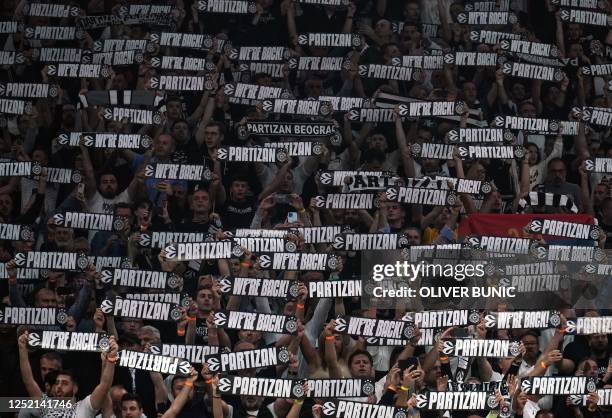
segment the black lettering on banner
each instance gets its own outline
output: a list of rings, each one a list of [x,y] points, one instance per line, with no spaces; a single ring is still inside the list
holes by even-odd
[[[599,389],[596,391],[599,399],[597,403],[598,406],[608,406],[612,405],[612,387],[607,389]],[[588,395],[569,395],[568,398],[572,405],[581,406],[587,406],[588,399]]]
[[[87,132],[72,132],[67,134],[60,134],[58,137],[58,144],[70,146],[74,147],[83,146],[91,148],[134,149],[149,148],[152,144],[152,140],[149,136],[140,134],[123,134],[109,133]]]
[[[458,310],[441,310],[437,311],[407,312],[402,318],[402,320],[415,324],[419,329],[436,328],[447,328],[453,326],[462,327],[464,326],[478,324],[480,320],[480,316],[478,311]]]
[[[334,171],[322,171],[318,173],[319,180],[325,185],[338,186],[345,187],[347,192],[372,190],[383,190],[387,188],[401,183],[402,179],[390,172],[376,171],[349,171],[338,170]]]
[[[172,243],[196,243],[206,241],[206,234],[199,232],[184,232],[162,231],[152,231],[140,234],[140,239],[138,243],[141,247],[156,248],[160,249]]]
[[[116,286],[136,288],[161,289],[175,290],[181,287],[183,282],[182,278],[177,274],[160,271],[140,270],[132,269],[116,268],[111,270],[107,269],[101,271],[100,281],[105,284]]]
[[[56,64],[51,64],[47,66],[47,75],[66,78],[109,78],[111,74],[111,69],[107,66],[99,64],[88,64],[66,63],[60,63]]]
[[[42,83],[16,83],[11,82],[7,83],[0,83],[0,96],[9,97],[41,98],[57,97],[59,93],[59,86]]]
[[[100,41],[95,41],[93,47],[93,52],[116,52],[130,50],[135,50],[144,51],[147,46],[147,40],[131,39],[105,39]]]
[[[505,62],[502,66],[503,73],[514,77],[525,78],[556,82],[560,82],[565,78],[565,73],[561,70],[554,67],[524,63],[510,62]]]
[[[107,231],[122,231],[126,225],[127,221],[125,218],[112,215],[98,213],[76,212],[66,212],[53,215],[52,219],[55,225],[67,228],[80,229]]]
[[[147,50],[153,51],[152,45],[158,44],[159,46],[163,46],[179,48],[184,48],[204,50],[208,50],[212,48],[214,43],[212,38],[208,35],[193,33],[160,32],[150,35],[150,40],[151,44],[147,46]]]
[[[314,203],[318,208],[337,209],[372,209],[378,206],[378,198],[376,194],[364,194],[342,193],[336,193],[332,194],[314,196]]]
[[[401,116],[417,117],[438,116],[453,116],[462,114],[467,108],[464,102],[460,101],[436,101],[432,102],[424,101],[414,101],[407,104],[399,104],[399,112]]]
[[[33,332],[29,333],[27,343],[32,347],[54,350],[67,351],[94,352],[107,352],[110,348],[110,342],[108,337],[105,333],[91,332],[76,332],[54,331],[45,331]]]
[[[53,167],[44,167],[43,174],[46,172],[46,177],[48,182],[53,183],[64,184],[79,183],[82,181],[82,177],[81,173],[77,170],[61,168]]]
[[[521,146],[516,145],[516,146],[511,145],[503,146],[486,146],[470,145],[462,146],[464,145],[458,147],[459,156],[463,159],[520,159],[524,157],[525,153],[525,149]]]
[[[358,297],[362,296],[362,280],[330,280],[328,281],[310,281],[308,284],[309,296],[315,298],[325,298],[348,297]]]
[[[133,267],[129,258],[119,257],[90,256],[88,258],[89,262],[95,266],[97,271],[100,271],[104,268],[120,268],[129,269]]]
[[[354,108],[358,108],[367,107],[370,105],[370,100],[367,98],[353,97],[323,96],[319,96],[319,100],[325,102],[331,102],[333,110],[336,112],[346,112]]]
[[[237,60],[242,62],[253,61],[257,62],[262,61],[284,61],[290,57],[290,53],[287,48],[279,46],[243,46],[231,49],[227,54],[231,60]]]
[[[154,354],[179,358],[184,359],[191,363],[204,364],[206,356],[216,354],[219,352],[219,347],[206,345],[207,346],[193,345],[167,344],[156,344],[151,346],[151,353]]]
[[[41,26],[29,27],[30,26],[24,28],[23,32],[25,39],[46,40],[75,40],[80,39],[84,36],[84,32],[79,28],[72,26]]]
[[[526,54],[543,57],[560,58],[560,52],[556,45],[543,43],[526,41],[518,39],[511,39],[509,40],[502,40],[500,43],[501,49],[513,53]]]
[[[409,258],[413,261],[417,261],[424,258],[431,259],[457,259],[461,257],[465,247],[463,244],[445,244],[441,245],[418,245],[410,246]]]
[[[497,67],[499,55],[493,52],[456,52],[452,53],[444,54],[444,62],[447,64],[452,64],[458,66],[481,67]]]
[[[258,396],[274,398],[296,399],[304,397],[304,389],[301,380],[248,377],[243,377],[227,375],[221,375],[219,379],[218,390],[223,394],[246,396]]]
[[[382,338],[391,339],[410,339],[414,337],[416,329],[414,324],[406,321],[386,320],[361,317],[340,315],[336,319],[335,331],[341,334],[345,334],[357,336]]]
[[[307,4],[314,4],[328,6],[347,6],[350,4],[350,0],[296,0],[296,3]]]
[[[559,327],[561,323],[561,318],[559,312],[555,311],[501,311],[499,312],[488,312],[484,317],[484,325],[488,328],[495,327],[499,329],[546,329]]]
[[[134,299],[127,299],[117,296],[112,299],[104,299],[101,303],[100,308],[105,314],[120,317],[145,319],[171,322],[175,322],[181,319],[182,313],[179,305],[168,303]]]
[[[287,270],[291,271],[304,270],[312,270],[316,271],[335,270],[338,266],[338,262],[336,256],[328,253],[297,253],[281,252],[283,253],[264,254],[259,256],[257,260],[260,267],[265,270]]]
[[[224,277],[219,282],[221,292],[236,296],[268,297],[273,298],[296,298],[298,295],[298,281],[258,278],[236,277]]]
[[[581,246],[559,245],[546,244],[544,245],[539,245],[534,248],[534,255],[541,260],[552,261],[561,261],[584,262],[589,263],[602,261],[607,257],[604,251],[598,247],[590,246]]]
[[[407,247],[409,244],[407,237],[403,234],[391,233],[369,233],[365,234],[353,233],[343,233],[336,236],[332,244],[333,248],[337,250],[346,251],[377,250],[394,250]]]
[[[19,252],[15,254],[14,259],[18,267],[45,269],[60,270],[83,271],[87,266],[89,262],[88,257],[83,253],[32,251],[28,252]]]
[[[99,53],[95,53],[91,55],[91,64],[100,64],[112,66],[125,66],[137,64],[141,64],[144,58],[142,52],[135,50],[129,50],[125,51],[120,51]]]
[[[608,3],[598,0],[551,0],[551,4],[556,6],[577,8],[598,9],[605,9],[607,4]]]
[[[324,401],[321,411],[323,416],[328,417],[342,418],[353,417],[361,417],[365,418],[376,417],[400,418],[408,416],[409,412],[405,409],[387,405],[366,403],[342,400]]]
[[[442,353],[449,356],[502,358],[507,357],[515,357],[520,354],[519,347],[519,343],[515,341],[507,340],[479,339],[466,339],[456,338],[452,340],[445,340],[443,344]]]
[[[237,244],[245,248],[254,253],[260,253],[281,252],[285,251],[290,252],[295,252],[297,248],[296,244],[292,241],[282,238],[260,237],[262,238],[248,237],[235,237],[234,240]]]
[[[144,125],[161,125],[164,121],[164,117],[162,113],[147,109],[141,109],[122,107],[113,107],[104,109],[102,116],[107,120],[120,121],[124,121],[125,118],[128,123]]]
[[[416,403],[416,408],[423,410],[491,410],[497,408],[498,404],[494,394],[487,392],[463,392],[441,391],[430,391],[426,393],[417,394]]]
[[[13,51],[8,51],[0,50],[0,65],[6,65],[21,64],[25,63],[26,59],[22,53]]]
[[[21,100],[7,99],[0,99],[0,113],[18,115],[22,115],[31,112],[32,108],[32,103]]]
[[[440,206],[455,205],[459,196],[453,191],[447,190],[440,190],[423,188],[405,187],[394,187],[389,189],[385,192],[388,199],[393,202]]]
[[[307,33],[298,35],[298,44],[301,45],[325,47],[338,47],[357,48],[363,46],[363,41],[360,35],[347,33]]]
[[[449,188],[448,183],[452,184],[452,188],[456,193],[479,194],[487,194],[492,191],[492,187],[490,183],[477,180],[471,180],[463,178],[456,178],[448,177],[436,176],[435,181],[440,183],[440,189]]]
[[[215,373],[219,372],[223,373],[248,369],[255,369],[264,368],[281,364],[286,364],[289,360],[289,352],[286,347],[267,347],[262,349],[247,350],[236,352],[223,352],[208,356],[205,361],[208,366],[210,371]]]
[[[349,120],[353,121],[362,122],[372,122],[376,123],[387,122],[395,122],[395,116],[394,112],[392,108],[384,109],[386,108],[355,108],[348,111],[348,116]]]
[[[267,122],[247,122],[246,124],[238,126],[237,131],[240,139],[245,139],[250,136],[282,136],[313,137],[317,138],[335,136],[341,136],[333,123],[324,123],[320,122],[310,123]]]
[[[529,232],[545,235],[566,237],[568,238],[597,240],[601,234],[601,230],[598,226],[589,224],[583,224],[552,219],[533,218],[528,225]]]
[[[588,10],[570,9],[561,9],[560,14],[561,19],[565,22],[607,27],[612,26],[612,16],[606,13],[593,12]]]
[[[449,131],[448,138],[451,143],[468,143],[475,142],[479,143],[486,142],[510,142],[515,138],[511,131],[500,128],[459,128]]]
[[[286,238],[289,232],[285,230],[267,229],[255,229],[239,228],[234,231],[233,235],[238,238],[247,237],[255,237],[262,238],[260,237],[281,238]]]
[[[310,116],[329,116],[334,111],[331,107],[331,103],[321,102],[317,100],[285,99],[277,98],[275,99],[267,99],[263,101],[262,106],[263,110],[267,112],[276,113],[297,115]]]
[[[582,66],[582,73],[586,75],[595,76],[607,76],[612,75],[612,64],[596,64],[598,65]]]
[[[439,159],[448,160],[453,159],[454,145],[450,144],[430,143],[413,143],[410,149],[412,156],[416,158]]]
[[[44,63],[86,63],[90,56],[91,55],[87,54],[88,50],[84,50],[77,48],[65,48],[44,47],[32,50],[32,59]]]
[[[138,351],[126,350],[120,350],[117,354],[118,360],[116,365],[120,367],[125,367],[133,369],[158,372],[164,374],[168,374],[189,375],[192,367],[188,361],[177,358]]]
[[[222,161],[235,162],[268,162],[272,163],[277,162],[286,162],[289,157],[288,153],[285,149],[253,146],[246,147],[234,146],[230,146],[226,147],[220,147],[217,151],[217,158]]]
[[[342,232],[343,226],[321,226],[319,227],[302,227],[296,229],[299,233],[304,239],[306,244],[331,243],[336,235]]]
[[[291,156],[298,156],[296,157],[306,156],[321,155],[323,151],[323,144],[319,142],[305,141],[293,141],[289,142],[270,142],[264,143],[264,147],[269,148],[281,149],[286,152]]]
[[[145,165],[145,176],[149,178],[175,180],[200,181],[210,181],[212,178],[212,172],[205,166],[201,165],[183,164],[161,163],[154,163]]]
[[[428,329],[421,329],[421,337],[415,344],[413,341],[406,339],[396,339],[373,337],[367,337],[366,341],[368,345],[381,346],[403,346],[407,345],[409,341],[417,346],[425,346],[434,344],[434,338],[438,331],[435,329],[432,328]]]
[[[225,241],[202,242],[192,243],[179,243],[167,246],[164,250],[167,258],[173,260],[180,261],[199,260],[226,259],[238,257],[242,256],[242,248],[233,241],[227,240]]]
[[[490,255],[494,253],[511,254],[532,254],[533,248],[537,242],[527,238],[504,237],[486,236],[467,236],[465,242],[469,247],[473,249],[485,251]]]
[[[164,55],[160,57],[152,57],[150,62],[152,67],[164,70],[199,71],[207,71],[211,70],[213,65],[211,62],[207,62],[205,58],[180,56],[168,56]]]
[[[567,321],[566,332],[573,335],[611,334],[612,332],[612,316],[599,316],[597,317],[580,317],[573,319]]]
[[[31,241],[34,239],[34,235],[33,231],[30,226],[19,224],[12,224],[0,223],[0,240],[15,241]]]
[[[517,16],[510,12],[498,11],[500,12],[467,12],[459,13],[456,18],[457,22],[461,24],[474,25],[501,25],[514,24],[518,22]]]
[[[197,6],[198,11],[206,13],[240,14],[254,14],[257,10],[255,2],[243,0],[198,0]]]
[[[161,302],[175,305],[188,306],[190,301],[189,296],[186,294],[166,292],[161,293],[128,293],[123,295],[125,299],[146,301],[155,302]]]
[[[0,324],[15,325],[61,325],[65,324],[68,318],[68,315],[64,309],[50,308],[20,307],[4,306],[0,306]]]
[[[499,43],[503,40],[520,40],[522,35],[513,33],[492,31],[486,30],[481,30],[479,31],[470,31],[470,40],[474,42],[480,43],[484,43],[490,45],[495,45]]]
[[[170,76],[162,75],[158,77],[152,77],[150,81],[151,88],[160,90],[181,91],[196,91],[213,90],[214,84],[212,80],[205,76]]]
[[[494,120],[495,126],[502,128],[527,131],[544,135],[555,135],[559,132],[560,123],[557,121],[552,121],[548,119],[540,118],[532,118],[512,116],[497,116]]]
[[[550,292],[562,290],[561,282],[567,280],[559,274],[541,274],[539,275],[513,275],[507,278],[503,278],[499,280],[500,287],[513,287],[517,293]]]
[[[395,80],[404,81],[420,81],[423,76],[422,70],[408,67],[390,65],[376,64],[359,65],[359,74],[361,77],[375,79]]]
[[[302,56],[298,57],[290,58],[287,63],[289,69],[299,71],[341,71],[350,67],[350,61],[345,60],[343,56],[338,57],[326,56],[321,57]]]
[[[0,177],[27,177],[31,176],[38,175],[42,172],[42,168],[39,163],[30,161],[12,161],[8,162],[0,162]]]
[[[593,107],[586,107],[580,108],[576,107],[572,109],[572,113],[583,121],[588,122],[592,124],[601,126],[612,127],[612,112],[609,108]]]
[[[527,377],[523,378],[520,385],[520,389],[527,394],[532,395],[561,395],[584,394],[594,392],[597,390],[595,378],[583,376],[560,377],[540,376],[535,377]]]
[[[391,65],[404,67],[417,68],[427,70],[429,69],[434,70],[442,69],[444,66],[444,57],[441,55],[404,55],[404,56],[392,58]]]
[[[505,381],[475,382],[466,383],[462,382],[454,381],[448,381],[448,390],[455,392],[466,392],[471,391],[482,392],[482,391],[490,393],[499,390],[501,391],[503,395],[507,394],[508,387]]]
[[[242,83],[227,83],[224,88],[224,92],[228,97],[254,100],[255,101],[276,98],[280,98],[288,95],[289,93],[278,87],[262,86],[254,84]]]
[[[171,5],[157,4],[149,5],[151,4],[128,4],[130,5],[123,6],[119,8],[118,13],[121,17],[126,15],[142,17],[149,15],[162,14],[168,14],[172,13],[174,9]]]
[[[19,30],[19,22],[15,21],[0,21],[0,34],[8,34],[17,33]]]
[[[253,312],[233,311],[227,311],[222,310],[214,312],[214,319],[215,325],[229,329],[236,329],[249,330],[282,334],[295,334],[297,331],[297,318],[293,316],[270,314],[265,314]]]

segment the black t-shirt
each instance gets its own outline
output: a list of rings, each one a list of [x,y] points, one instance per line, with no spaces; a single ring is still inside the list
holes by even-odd
[[[222,221],[225,229],[229,230],[233,230],[237,228],[249,228],[252,220],[257,209],[257,202],[253,199],[248,199],[244,202],[237,202],[230,199],[226,203],[221,212]]]

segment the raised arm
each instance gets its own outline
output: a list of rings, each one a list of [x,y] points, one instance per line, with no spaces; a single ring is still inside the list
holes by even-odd
[[[100,382],[92,392],[90,398],[91,407],[95,410],[102,408],[106,395],[110,389],[113,380],[115,369],[115,364],[117,360],[117,356],[118,346],[114,336],[109,336],[110,344],[110,348],[108,352],[101,355],[103,364],[102,367]]]
[[[19,361],[22,379],[24,385],[30,397],[38,399],[42,396],[42,392],[34,378],[29,360],[27,348],[28,332],[26,331],[18,337],[19,355]]]

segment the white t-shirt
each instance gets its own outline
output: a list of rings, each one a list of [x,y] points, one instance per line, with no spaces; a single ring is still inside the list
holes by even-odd
[[[91,395],[88,395],[87,397],[80,401],[73,404],[73,407],[69,409],[61,409],[41,408],[41,418],[95,418],[97,410],[93,409],[91,402]],[[42,400],[53,399],[44,394],[42,396]]]
[[[127,188],[123,192],[111,199],[104,198],[100,193],[96,190],[95,194],[89,199],[87,203],[89,208],[89,212],[98,213],[113,214],[114,209],[114,205],[118,203],[131,203],[131,200]]]

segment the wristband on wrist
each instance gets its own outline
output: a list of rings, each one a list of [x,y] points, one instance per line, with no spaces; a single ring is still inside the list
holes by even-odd
[[[296,399],[295,401],[294,399],[294,404],[301,405],[303,402],[303,400],[300,400]]]
[[[397,388],[393,385],[389,385],[387,389],[388,390],[392,391],[393,392],[397,392]]]
[[[542,368],[546,369],[550,366],[548,365],[543,361],[542,360],[540,364]]]
[[[407,386],[402,386],[404,385],[400,386],[400,390],[403,391],[409,391],[410,388]]]
[[[303,208],[297,211],[301,214],[307,211],[305,210],[307,209]]]
[[[180,336],[184,336],[186,332],[184,329],[177,329],[177,335]]]
[[[189,387],[193,387],[193,382],[190,380],[186,380],[184,383],[185,386]]]
[[[111,363],[116,363],[116,362],[118,359],[116,354],[113,358],[112,356],[112,358],[107,355],[106,360]]]
[[[330,341],[335,340],[335,336],[333,335],[328,335],[330,336],[325,336],[325,339],[326,341]]]
[[[302,303],[297,303],[296,306],[298,309],[304,309],[304,306],[306,306]]]
[[[587,410],[591,412],[595,412],[597,410],[597,406],[595,405],[591,405],[587,407]]]
[[[187,316],[187,320],[190,321],[195,321],[197,320],[197,316]]]

